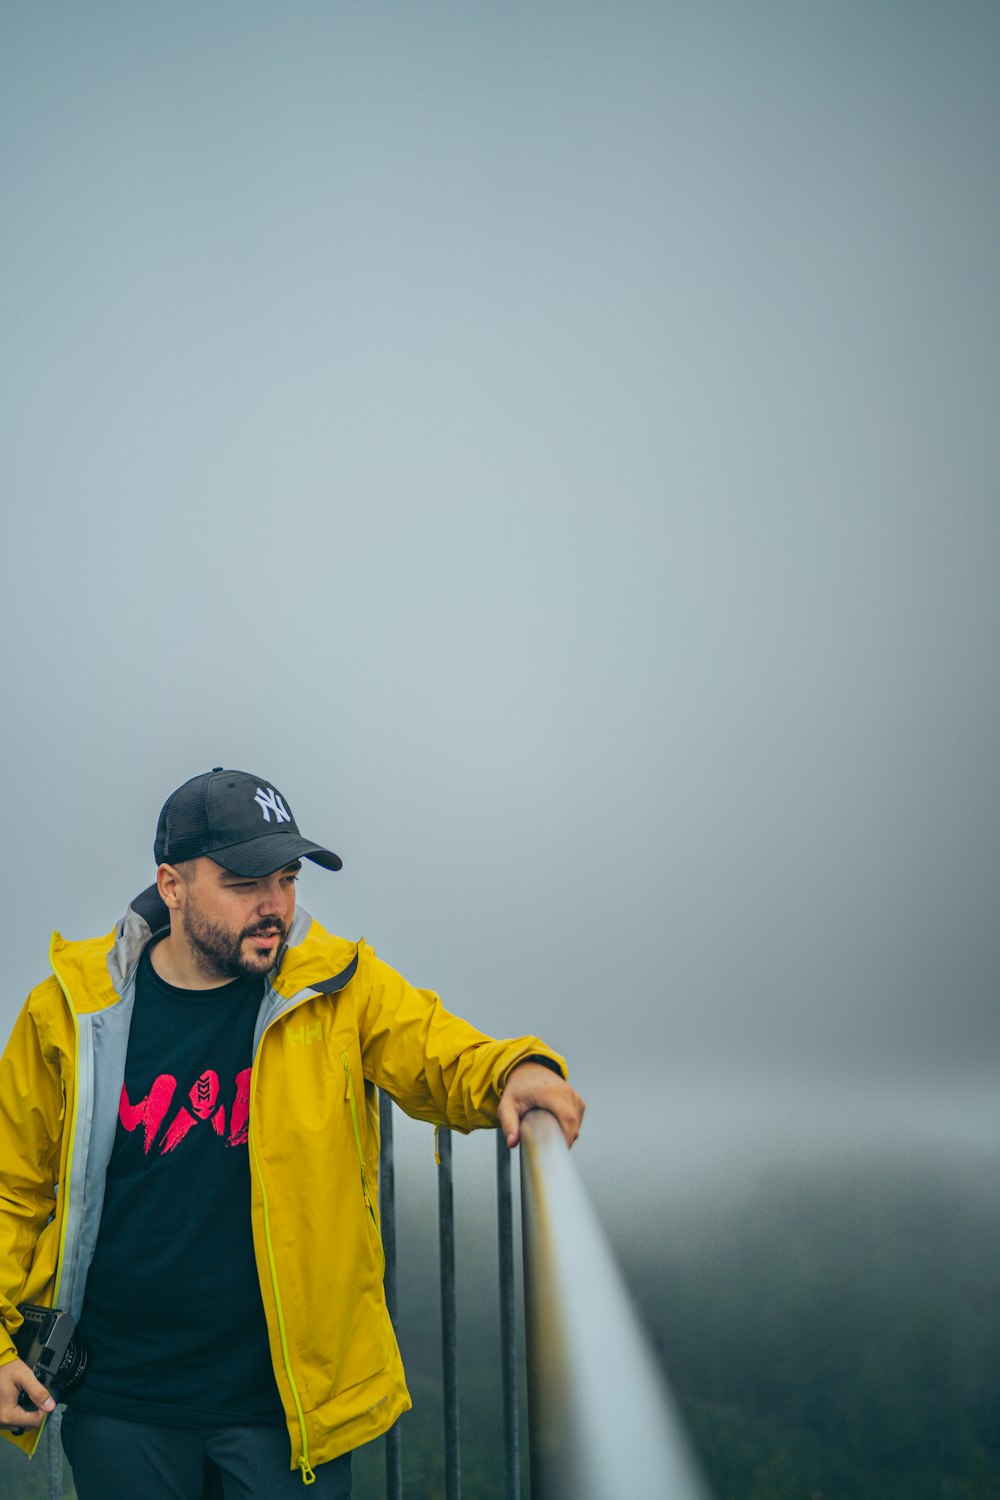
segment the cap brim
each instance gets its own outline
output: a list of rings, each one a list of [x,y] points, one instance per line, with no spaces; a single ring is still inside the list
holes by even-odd
[[[270,874],[301,858],[307,858],[324,868],[335,871],[342,869],[342,861],[338,855],[290,832],[277,832],[211,852],[208,856],[231,873],[247,877],[259,877]]]

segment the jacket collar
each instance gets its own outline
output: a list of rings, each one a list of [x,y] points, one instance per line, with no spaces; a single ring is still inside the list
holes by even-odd
[[[99,938],[71,942],[54,932],[50,952],[52,967],[72,1006],[79,1012],[93,1012],[115,1004],[122,996],[141,955],[151,938],[169,926],[169,914],[154,884],[134,898],[115,930]],[[274,990],[286,999],[310,987],[332,993],[347,983],[356,967],[359,945],[329,933],[299,906],[276,965],[268,977]]]

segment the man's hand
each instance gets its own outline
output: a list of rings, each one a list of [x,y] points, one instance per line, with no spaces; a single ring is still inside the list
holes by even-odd
[[[578,1137],[585,1109],[584,1101],[560,1075],[542,1064],[529,1060],[515,1065],[508,1077],[499,1103],[498,1122],[505,1135],[508,1146],[512,1148],[519,1142],[521,1117],[531,1109],[540,1108],[552,1113],[558,1120],[569,1147]]]
[[[40,1426],[46,1413],[53,1411],[56,1403],[44,1386],[38,1381],[27,1364],[19,1359],[15,1359],[0,1367],[0,1428],[36,1428]],[[18,1405],[18,1401],[22,1390],[39,1410],[28,1411]]]

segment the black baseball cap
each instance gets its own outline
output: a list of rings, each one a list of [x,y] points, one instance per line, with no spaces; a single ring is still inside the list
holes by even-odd
[[[302,857],[330,870],[342,869],[342,861],[337,854],[303,838],[285,799],[268,781],[248,773],[216,767],[187,781],[170,795],[160,812],[154,846],[155,863],[178,863],[206,855],[231,873],[251,878],[267,875]]]

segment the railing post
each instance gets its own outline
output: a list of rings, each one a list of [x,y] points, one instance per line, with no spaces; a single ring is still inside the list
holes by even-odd
[[[517,1379],[517,1345],[514,1288],[514,1263],[511,1153],[502,1130],[495,1131],[497,1151],[497,1210],[502,1390],[504,1446],[504,1500],[520,1500],[520,1460]]]
[[[380,1137],[379,1202],[382,1241],[385,1258],[384,1287],[389,1314],[395,1328],[397,1319],[397,1258],[393,1129],[393,1106],[391,1098],[381,1090],[379,1096]],[[387,1500],[402,1500],[401,1433],[398,1419],[385,1435],[386,1483]]]
[[[521,1120],[522,1213],[528,1354],[529,1432],[532,1500],[708,1500],[668,1390],[577,1173],[558,1123],[552,1115],[535,1109]]]
[[[437,1129],[439,1223],[445,1449],[445,1500],[460,1500],[461,1490],[460,1475],[459,1398],[458,1385],[455,1250],[451,1130],[439,1125]]]

